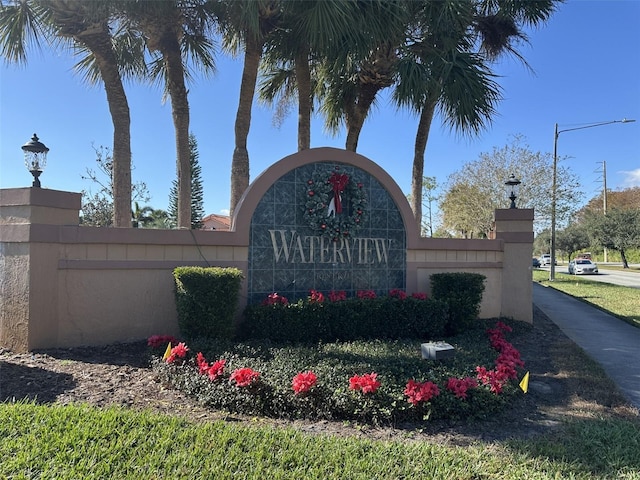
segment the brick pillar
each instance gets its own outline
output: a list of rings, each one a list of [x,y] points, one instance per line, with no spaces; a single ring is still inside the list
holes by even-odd
[[[502,298],[501,315],[530,323],[533,321],[532,287],[532,275],[533,229],[534,209],[501,209],[495,211],[495,238],[504,241],[502,284]]]
[[[47,344],[46,339],[56,335],[58,322],[58,312],[57,308],[58,288],[59,228],[63,225],[78,225],[81,205],[81,194],[32,187],[28,188],[0,189],[0,346],[21,353]]]

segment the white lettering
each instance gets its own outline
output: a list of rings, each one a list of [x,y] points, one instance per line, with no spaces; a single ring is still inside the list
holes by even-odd
[[[274,256],[276,263],[320,263],[347,264],[356,263],[361,265],[370,264],[387,264],[392,243],[392,239],[379,238],[359,237],[334,241],[322,236],[308,236],[302,237],[294,230],[269,230]]]

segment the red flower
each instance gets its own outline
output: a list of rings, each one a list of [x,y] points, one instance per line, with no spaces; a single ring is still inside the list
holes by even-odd
[[[209,367],[207,372],[209,379],[213,381],[217,379],[223,375],[224,369],[226,362],[223,358],[215,362]]]
[[[512,328],[502,322],[497,322],[495,328],[487,330],[492,347],[500,353],[495,362],[496,367],[492,370],[488,370],[484,367],[476,367],[478,379],[485,385],[490,387],[490,391],[496,394],[501,393],[503,386],[511,379],[517,379],[517,367],[524,367],[524,362],[521,360],[519,351],[509,342],[504,337],[504,332],[511,332]]]
[[[169,357],[166,359],[166,363],[174,363],[176,360],[185,358],[187,353],[189,350],[187,346],[182,342],[179,343],[171,349]]]
[[[422,382],[417,382],[413,379],[410,379],[407,384],[404,393],[408,398],[408,402],[415,406],[422,402],[428,402],[440,393],[436,384],[430,381]]]
[[[231,375],[230,380],[235,382],[238,387],[246,387],[250,385],[255,381],[259,379],[260,374],[250,368],[241,368],[235,370]]]
[[[199,371],[200,374],[205,374],[208,372],[209,366],[204,356],[201,352],[199,352],[196,357],[196,361]]]
[[[309,197],[310,196],[314,196],[315,194],[316,193],[312,190],[308,192]]]
[[[357,297],[361,299],[372,299],[376,298],[376,293],[372,290],[359,290],[361,291],[357,291]]]
[[[413,292],[411,296],[416,299],[421,300],[427,300],[427,294],[422,292]]]
[[[389,295],[390,297],[394,297],[399,299],[402,300],[406,299],[407,295],[403,290],[399,289],[394,289],[390,290]]]
[[[292,387],[296,395],[305,393],[309,392],[312,387],[316,385],[317,381],[317,376],[311,371],[303,373],[299,373],[293,378],[292,383]]]
[[[453,378],[453,377],[448,380],[446,387],[449,390],[453,392],[455,396],[459,398],[466,399],[467,397],[467,390],[477,387],[477,382],[474,378],[468,377],[463,379]]]
[[[320,292],[312,289],[310,292],[309,301],[312,302],[320,303],[324,302],[324,295]]]
[[[334,302],[346,300],[346,292],[344,291],[333,291],[333,290],[329,292],[329,301]]]
[[[289,300],[285,297],[278,294],[274,292],[274,293],[270,294],[262,303],[262,305],[269,305],[280,304],[287,305]]]
[[[364,394],[375,393],[381,384],[377,379],[377,373],[371,373],[369,374],[365,374],[361,376],[355,375],[349,379],[350,388],[351,390],[360,391]]]

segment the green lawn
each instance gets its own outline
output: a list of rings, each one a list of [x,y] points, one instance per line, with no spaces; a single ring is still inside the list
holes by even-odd
[[[540,437],[535,440],[476,445],[466,448],[411,441],[382,441],[304,434],[291,429],[242,425],[219,421],[197,424],[178,418],[117,408],[99,409],[81,406],[23,404],[0,404],[0,477],[16,479],[38,478],[47,479],[225,479],[230,478],[259,479],[502,479],[506,480],[571,478],[576,479],[640,479],[640,427],[628,421],[577,420],[569,423],[563,435]]]
[[[586,278],[557,272],[555,281],[549,282],[549,271],[533,269],[533,280],[546,286],[554,288],[595,306],[635,326],[640,327],[640,293],[637,289],[590,280]]]

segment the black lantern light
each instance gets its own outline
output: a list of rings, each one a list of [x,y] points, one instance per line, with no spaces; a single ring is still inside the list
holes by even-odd
[[[508,198],[511,200],[510,209],[514,209],[518,207],[516,207],[515,201],[517,197],[516,192],[521,182],[520,180],[516,178],[514,174],[511,174],[509,178],[505,183],[505,185],[509,186],[511,190]]]
[[[32,186],[35,187],[42,187],[39,178],[45,167],[47,155],[49,148],[40,142],[35,132],[30,141],[26,143],[21,147],[24,152],[25,164],[30,173],[33,175],[34,179]]]

